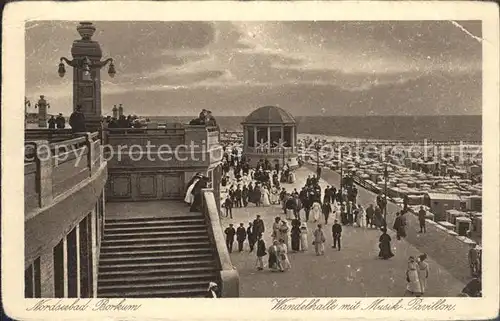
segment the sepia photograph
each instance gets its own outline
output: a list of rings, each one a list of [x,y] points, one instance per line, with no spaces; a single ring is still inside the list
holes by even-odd
[[[485,204],[483,184],[498,173],[498,154],[492,166],[486,167],[485,119],[484,22],[480,19],[240,19],[187,19],[170,20],[96,19],[89,18],[25,20],[24,29],[24,125],[23,237],[24,241],[24,299],[34,299],[26,311],[85,311],[90,303],[95,311],[139,311],[141,304],[133,299],[168,298],[274,298],[268,305],[271,310],[418,310],[452,311],[457,308],[453,298],[483,298],[483,284],[497,279],[485,279],[487,262],[498,271],[498,248],[490,258],[483,232],[492,223],[498,243],[498,209]],[[358,298],[340,306],[332,298]],[[497,129],[490,127],[491,139],[498,139]]]

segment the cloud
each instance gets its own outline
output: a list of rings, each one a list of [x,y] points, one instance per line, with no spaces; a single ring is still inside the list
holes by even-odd
[[[267,98],[270,103],[283,100],[283,95],[296,95],[282,88],[293,88],[307,97],[311,104],[326,105],[321,100],[332,98],[317,88],[331,88],[356,100],[349,104],[362,101],[372,107],[374,99],[369,96],[379,92],[398,96],[402,87],[407,95],[411,94],[409,85],[416,85],[420,79],[447,79],[444,83],[451,88],[459,88],[448,80],[452,79],[463,87],[460,91],[464,96],[477,94],[476,90],[459,81],[460,77],[477,76],[481,68],[481,45],[461,29],[446,21],[387,21],[369,22],[328,21],[310,22],[303,21],[229,22],[96,22],[97,31],[94,38],[101,43],[104,58],[111,56],[115,59],[117,74],[112,80],[102,71],[103,101],[121,102],[133,95],[140,95],[144,108],[151,108],[166,93],[184,97],[190,101],[218,105],[217,100],[226,101],[224,94],[241,103],[238,95],[251,99],[248,93],[259,95],[257,101]],[[63,56],[71,57],[71,40],[78,38],[75,22],[39,22],[27,24],[26,41],[26,90],[29,97],[44,94],[62,106],[70,106],[72,92],[70,71],[62,80],[57,74],[58,57]],[[481,23],[472,21],[457,21],[461,26],[476,36],[481,37]],[[443,87],[435,101],[451,101],[456,92]],[[317,96],[307,94],[300,86],[317,92]],[[478,109],[470,106],[467,112]],[[460,107],[449,107],[461,111]],[[353,96],[346,95],[350,91]]]

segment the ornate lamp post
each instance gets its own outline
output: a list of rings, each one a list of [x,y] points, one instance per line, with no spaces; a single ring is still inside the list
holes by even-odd
[[[388,169],[388,165],[389,164],[385,163],[384,174],[384,220],[387,224],[386,216],[387,218],[387,184],[389,176]]]
[[[27,125],[28,112],[28,108],[32,107],[31,106],[31,102],[26,98],[28,97],[25,97],[25,103],[24,101],[25,107],[25,129]]]
[[[321,145],[318,140],[314,145],[315,151],[316,149],[316,154],[317,166],[316,170],[318,178],[319,181],[319,179],[321,174],[320,163],[319,156],[319,152],[321,149]]]
[[[35,105],[35,108],[38,108],[38,123],[39,127],[44,128],[48,127],[47,126],[47,109],[51,107],[50,106],[44,98],[44,95],[40,95],[40,99],[38,101]]]
[[[101,120],[102,116],[101,109],[101,88],[100,69],[104,67],[109,63],[108,73],[110,77],[114,77],[116,72],[112,57],[101,62],[102,54],[100,43],[91,39],[96,29],[91,22],[80,22],[76,29],[82,38],[74,41],[71,50],[73,61],[65,57],[61,57],[58,69],[58,73],[60,77],[64,76],[66,72],[64,63],[73,68],[73,111],[78,106],[82,106],[81,111],[85,114],[86,126],[90,132],[101,129]]]
[[[340,189],[342,193],[343,190],[343,162],[341,157],[340,159]]]

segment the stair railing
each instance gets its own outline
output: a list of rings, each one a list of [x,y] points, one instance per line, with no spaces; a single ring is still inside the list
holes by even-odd
[[[221,290],[221,297],[239,297],[239,274],[232,264],[227,247],[219,218],[219,214],[214,194],[212,189],[202,189],[203,197],[202,210],[205,220],[211,244],[213,245],[214,253],[217,264],[220,271],[219,286]]]

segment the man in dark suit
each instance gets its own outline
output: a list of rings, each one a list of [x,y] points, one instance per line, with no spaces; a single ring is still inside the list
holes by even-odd
[[[332,210],[331,206],[329,202],[324,202],[322,206],[322,212],[325,218],[325,225],[329,224],[328,223],[328,220],[329,216],[332,211]]]
[[[337,243],[339,252],[341,249],[341,239],[342,227],[338,222],[336,219],[333,226],[332,227],[333,244],[332,248],[337,248]]]
[[[254,233],[252,221],[251,223],[250,221],[246,231],[247,235],[247,237],[250,249],[250,252],[253,252],[254,247],[256,240],[256,236]]]
[[[234,192],[235,207],[243,207],[242,198],[242,189],[241,191],[239,184],[237,188]]]
[[[302,209],[302,204],[299,198],[299,196],[297,192],[293,197],[294,203],[294,207],[293,209],[295,218],[298,219],[300,219],[300,214],[299,214],[301,207]]]
[[[257,215],[255,220],[253,222],[253,229],[255,237],[259,238],[259,234],[261,237],[262,235],[265,231],[265,228],[263,220],[260,217],[260,215]]]
[[[233,252],[232,251],[234,241],[234,237],[236,233],[235,228],[234,230],[233,224],[229,224],[229,227],[225,229],[226,239],[226,243],[229,253]]]
[[[237,240],[238,244],[238,251],[240,252],[244,251],[243,250],[244,241],[245,241],[247,237],[247,233],[243,223],[240,223],[240,226],[237,228],[236,233]]]

